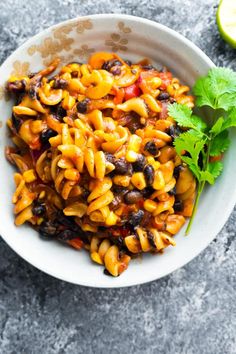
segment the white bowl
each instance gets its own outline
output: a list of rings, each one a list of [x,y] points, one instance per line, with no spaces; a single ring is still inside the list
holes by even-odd
[[[204,191],[194,223],[189,236],[185,238],[183,229],[176,237],[177,246],[167,248],[163,255],[146,255],[140,260],[132,260],[128,269],[120,277],[115,278],[104,275],[102,268],[92,263],[86,251],[78,251],[55,242],[47,242],[40,239],[37,233],[28,226],[14,227],[13,208],[11,200],[14,189],[13,176],[13,168],[6,161],[4,155],[4,147],[9,144],[8,134],[5,124],[7,117],[11,114],[12,102],[5,100],[2,89],[0,89],[0,116],[2,120],[2,127],[0,131],[0,164],[1,170],[0,197],[0,212],[1,218],[0,233],[9,246],[27,261],[39,269],[51,275],[69,282],[82,285],[97,287],[116,287],[129,286],[147,282],[160,278],[181,267],[200,253],[213,239],[227,220],[236,200],[236,166],[235,161],[236,139],[232,140],[231,146],[224,158],[224,172],[215,185]],[[4,63],[0,69],[0,85],[4,87],[5,82],[12,71],[24,71],[29,69],[34,72],[40,69],[55,56],[61,56],[64,63],[72,61],[86,61],[90,52],[103,50],[110,51],[117,51],[123,58],[135,60],[147,57],[154,63],[164,64],[184,82],[191,86],[197,77],[205,74],[214,64],[201,50],[188,40],[176,32],[160,24],[140,18],[130,16],[129,15],[96,15],[70,20],[49,28],[30,39],[13,53]]]

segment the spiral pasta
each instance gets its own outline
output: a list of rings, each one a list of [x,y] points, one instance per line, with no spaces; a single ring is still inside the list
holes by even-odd
[[[195,196],[196,182],[192,174],[177,155],[172,143],[174,137],[181,131],[167,112],[167,105],[176,101],[192,107],[194,103],[193,96],[188,94],[189,87],[185,86],[167,70],[159,71],[151,65],[138,64],[130,64],[121,59],[117,54],[102,52],[91,55],[87,64],[70,63],[60,68],[54,76],[50,75],[58,67],[59,61],[55,61],[47,68],[35,74],[22,77],[10,77],[7,83],[7,88],[16,98],[17,104],[13,106],[12,116],[7,122],[15,147],[6,147],[6,157],[18,170],[14,177],[16,188],[13,198],[16,226],[28,221],[44,238],[60,240],[77,249],[85,248],[89,250],[92,261],[103,265],[112,276],[119,276],[127,267],[133,254],[145,252],[161,252],[169,245],[176,245],[173,237],[185,223],[185,218],[191,216]]]

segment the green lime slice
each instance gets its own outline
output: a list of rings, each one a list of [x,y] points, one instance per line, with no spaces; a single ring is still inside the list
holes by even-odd
[[[223,39],[227,42],[233,47],[236,48],[236,0],[221,0],[218,8],[216,18],[219,31]]]

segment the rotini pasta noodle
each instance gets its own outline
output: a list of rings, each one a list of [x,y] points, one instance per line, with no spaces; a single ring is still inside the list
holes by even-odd
[[[15,97],[17,104],[12,107],[12,116],[7,122],[15,148],[6,148],[6,156],[10,163],[14,164],[18,171],[14,176],[16,187],[12,201],[14,205],[15,224],[20,225],[28,221],[45,238],[64,242],[78,250],[82,248],[89,250],[91,259],[95,262],[104,266],[109,274],[117,277],[126,269],[133,255],[145,252],[159,253],[170,245],[175,246],[174,236],[185,223],[185,217],[191,216],[195,196],[196,182],[191,172],[176,154],[173,144],[173,132],[176,128],[173,118],[168,116],[167,105],[176,101],[193,107],[194,103],[193,96],[189,95],[189,87],[184,85],[168,71],[159,71],[152,66],[139,63],[130,65],[114,53],[101,52],[92,54],[87,64],[71,63],[64,66],[53,76],[49,76],[57,68],[59,61],[55,61],[47,68],[31,76],[10,77],[7,86]],[[18,85],[22,89],[17,91]]]

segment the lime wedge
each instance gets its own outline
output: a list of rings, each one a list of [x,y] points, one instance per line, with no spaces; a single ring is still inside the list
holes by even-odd
[[[236,48],[236,0],[221,0],[217,11],[217,14],[216,18],[219,31],[223,39],[227,42],[233,47]]]

